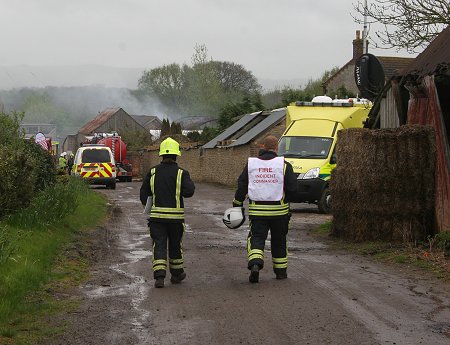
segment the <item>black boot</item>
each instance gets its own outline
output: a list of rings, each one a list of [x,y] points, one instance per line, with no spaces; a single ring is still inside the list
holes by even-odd
[[[260,269],[258,265],[253,265],[251,268],[251,272],[249,278],[250,283],[258,283],[259,279],[259,271]]]
[[[186,278],[186,274],[187,273],[183,272],[178,275],[172,275],[171,278],[171,283],[176,284],[182,283],[180,282]]]
[[[279,280],[283,279],[287,279],[287,273],[285,272],[281,273],[276,273],[276,279],[280,279]]]
[[[276,276],[276,279],[282,280],[280,279],[286,279],[287,277],[287,269],[285,268],[279,269],[281,268],[274,268],[274,272]]]
[[[164,286],[164,277],[157,277],[155,280],[155,288],[163,288]]]

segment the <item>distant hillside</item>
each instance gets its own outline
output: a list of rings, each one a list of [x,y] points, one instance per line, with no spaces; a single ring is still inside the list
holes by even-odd
[[[90,86],[94,85],[107,87],[120,88],[136,89],[139,79],[142,75],[145,69],[143,68],[125,68],[97,65],[55,66],[39,66],[22,65],[18,66],[0,66],[0,90],[8,90],[16,88],[29,87],[38,87],[40,88],[48,86],[62,87],[81,86]],[[282,88],[288,86],[295,88],[302,86],[307,82],[308,78],[278,79],[271,79],[262,78],[257,79],[265,91]]]
[[[303,88],[308,81],[309,78],[297,78],[293,79],[258,79],[258,80],[261,85],[263,89],[263,91],[271,91],[277,89],[282,89],[285,87],[289,87],[297,89],[299,88]]]
[[[100,85],[99,86],[136,89],[139,79],[142,75],[144,68],[124,68],[96,65],[60,66],[37,66],[21,65],[19,66],[0,66],[0,90],[7,90],[15,88],[28,87],[39,87],[54,86],[59,87]]]
[[[18,88],[11,90],[0,90],[0,108],[7,112],[17,111],[26,114],[22,123],[43,123],[56,125],[58,137],[63,137],[68,134],[75,134],[79,128],[92,119],[100,112],[107,108],[120,107],[130,114],[149,115],[154,115],[164,118],[166,114],[157,100],[149,96],[136,97],[128,88],[117,88],[94,85],[92,86],[83,86],[61,87],[50,86],[38,88]]]

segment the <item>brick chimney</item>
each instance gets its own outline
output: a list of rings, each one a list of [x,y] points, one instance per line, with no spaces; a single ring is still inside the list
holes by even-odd
[[[356,30],[356,39],[353,40],[353,61],[356,61],[363,53],[363,39],[361,38],[361,34],[360,30]]]

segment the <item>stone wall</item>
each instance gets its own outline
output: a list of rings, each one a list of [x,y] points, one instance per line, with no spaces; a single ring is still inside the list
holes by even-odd
[[[340,71],[330,80],[326,86],[326,94],[332,98],[336,96],[330,93],[330,92],[334,91],[343,86],[348,90],[353,92],[355,95],[360,93],[356,85],[354,78],[354,70],[355,64],[348,64],[344,69]]]
[[[283,120],[273,127],[264,132],[248,144],[235,147],[229,147],[209,149],[197,148],[182,151],[182,155],[176,159],[179,166],[189,171],[192,179],[196,182],[204,182],[215,183],[235,187],[237,182],[237,179],[248,160],[248,157],[254,157],[258,155],[259,147],[259,142],[270,133],[270,134],[280,138],[285,129],[285,121]],[[146,175],[152,166],[159,164],[161,160],[156,149],[155,151],[137,152],[128,152],[128,158],[133,165],[133,177],[142,177]]]
[[[196,182],[202,182],[217,183],[229,186],[235,186],[238,177],[247,161],[248,157],[253,156],[250,151],[257,152],[257,148],[252,150],[250,145],[245,145],[234,148],[194,149],[182,151],[182,156],[177,158],[177,162],[179,166],[189,171],[192,179]],[[151,167],[160,163],[161,159],[158,154],[158,150],[140,153],[134,152],[130,154],[129,158],[133,165],[133,175],[136,177],[142,177],[146,175]]]

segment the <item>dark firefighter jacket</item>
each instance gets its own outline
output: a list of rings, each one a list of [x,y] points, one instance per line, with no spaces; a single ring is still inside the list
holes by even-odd
[[[284,180],[284,195],[281,201],[260,201],[256,202],[249,199],[249,218],[270,217],[278,217],[276,218],[287,216],[289,212],[289,201],[296,192],[297,184],[295,175],[291,164],[285,161]],[[238,185],[233,202],[233,207],[242,207],[248,192],[248,162],[238,179]],[[274,151],[268,151],[262,150],[259,155],[258,158],[265,160],[269,160],[278,156]]]
[[[194,194],[195,186],[190,177],[189,172],[179,167],[175,161],[168,159],[164,159],[160,164],[150,169],[150,171],[144,179],[140,191],[140,199],[142,204],[145,205],[148,197],[152,197],[152,209],[150,214],[149,222],[169,222],[180,223],[184,222],[184,206],[183,197],[190,197]]]

